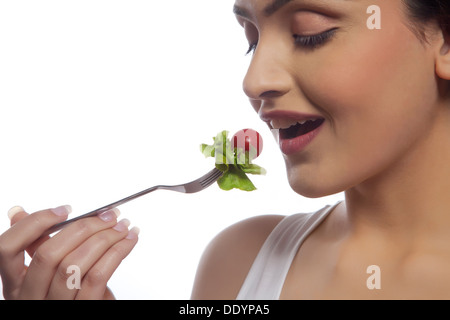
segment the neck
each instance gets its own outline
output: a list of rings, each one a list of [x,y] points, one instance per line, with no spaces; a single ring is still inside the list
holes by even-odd
[[[390,237],[394,236],[396,240],[424,236],[448,235],[450,230],[450,112],[446,111],[436,118],[436,123],[426,136],[415,143],[401,159],[382,173],[347,191],[345,195],[346,199],[347,214],[353,232],[366,232],[370,230],[381,231]],[[448,107],[441,110],[448,110]]]

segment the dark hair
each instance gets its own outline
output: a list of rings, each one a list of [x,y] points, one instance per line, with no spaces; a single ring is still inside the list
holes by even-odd
[[[403,0],[408,10],[408,14],[411,18],[416,30],[420,33],[418,34],[422,40],[426,40],[426,24],[433,22],[437,22],[445,33],[450,36],[450,0]]]

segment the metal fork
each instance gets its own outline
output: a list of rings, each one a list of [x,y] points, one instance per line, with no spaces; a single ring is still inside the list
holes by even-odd
[[[154,191],[159,190],[167,190],[179,192],[184,193],[195,193],[205,189],[218,180],[222,176],[223,172],[215,168],[209,172],[201,177],[195,180],[188,183],[177,185],[157,185],[139,192],[127,197],[107,205],[99,208],[87,213],[66,221],[59,223],[48,229],[44,234],[47,235],[53,233],[74,222],[84,218],[92,217],[117,207],[118,206],[142,196]]]

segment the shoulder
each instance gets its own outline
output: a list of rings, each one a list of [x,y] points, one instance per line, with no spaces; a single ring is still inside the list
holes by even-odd
[[[269,235],[275,227],[284,217],[279,215],[268,215],[264,216],[258,216],[241,221],[227,228],[217,235],[209,244],[205,250],[199,264],[192,293],[192,299],[235,299],[246,277],[249,270],[261,247]]]

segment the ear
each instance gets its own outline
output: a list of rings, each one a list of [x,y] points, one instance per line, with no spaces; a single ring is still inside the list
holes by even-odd
[[[442,31],[442,37],[439,41],[439,46],[436,53],[437,54],[436,63],[436,73],[439,78],[446,80],[450,80],[450,34]]]

